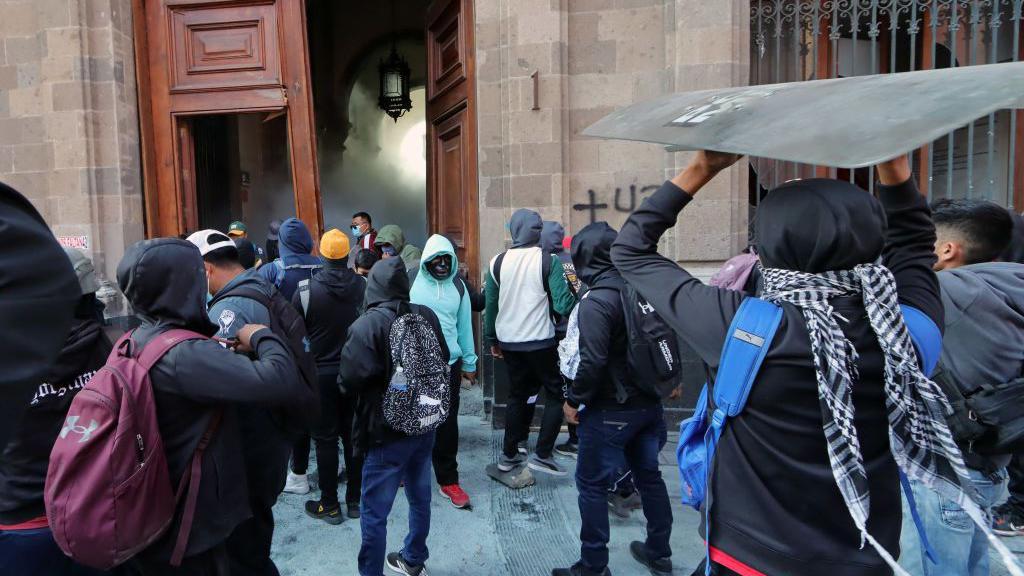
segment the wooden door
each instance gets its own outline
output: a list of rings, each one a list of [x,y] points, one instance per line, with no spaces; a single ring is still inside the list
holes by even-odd
[[[479,254],[477,154],[472,0],[435,0],[427,13],[427,68],[428,184],[427,201],[430,231],[448,236],[455,243],[459,260],[467,265],[471,279],[479,283]]]
[[[188,120],[196,115],[272,111],[286,111],[296,213],[315,234],[322,226],[304,5],[304,0],[132,0],[139,88],[147,231],[149,236],[174,236],[188,231],[195,223],[194,146],[184,140],[192,131]]]

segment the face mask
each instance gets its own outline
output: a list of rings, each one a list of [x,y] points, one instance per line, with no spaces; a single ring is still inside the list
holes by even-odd
[[[392,246],[382,246],[382,252],[385,257],[394,257],[398,255],[397,250]]]
[[[428,263],[428,271],[436,280],[444,280],[449,277],[451,269],[449,257],[445,256],[434,259]]]
[[[351,232],[353,236],[359,236],[361,232],[359,226],[352,226],[351,228]]]

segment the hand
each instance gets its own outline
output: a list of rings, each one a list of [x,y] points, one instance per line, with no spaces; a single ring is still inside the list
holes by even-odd
[[[877,165],[876,169],[880,183],[884,185],[890,186],[902,184],[906,182],[912,177],[912,173],[907,155],[905,154],[881,163]]]
[[[235,351],[246,353],[252,352],[251,339],[254,334],[260,330],[268,328],[267,326],[259,324],[246,324],[237,332],[238,346]]]
[[[476,385],[477,381],[477,371],[468,372],[464,371],[462,373],[462,377],[470,382],[471,385]]]
[[[567,402],[563,404],[563,412],[567,423],[577,425],[579,424],[578,413],[578,409],[574,408]]]
[[[693,157],[687,167],[672,179],[673,184],[693,196],[719,173],[736,163],[743,156],[735,154],[710,151],[698,151]]]
[[[680,399],[682,394],[682,385],[679,385],[671,391],[669,395],[669,399],[676,400]]]
[[[499,359],[503,359],[503,352],[499,345],[494,344],[490,348],[492,357]]]

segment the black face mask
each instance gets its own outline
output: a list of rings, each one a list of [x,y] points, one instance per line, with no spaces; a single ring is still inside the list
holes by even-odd
[[[428,271],[436,280],[445,280],[450,276],[451,270],[451,257],[446,255],[435,258],[430,261],[427,266]]]

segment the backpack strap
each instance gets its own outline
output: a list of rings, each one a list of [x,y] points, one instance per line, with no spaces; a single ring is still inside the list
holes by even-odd
[[[273,282],[276,287],[280,289],[284,280],[284,274],[286,269],[282,259],[278,258],[272,262],[276,269],[276,273]]]
[[[900,304],[904,319],[920,361],[922,371],[929,378],[937,366],[941,354],[942,346],[942,335],[937,325],[925,314],[921,310],[906,304]]]
[[[495,259],[492,268],[492,276],[496,284],[500,285],[500,280],[502,264],[505,257],[507,253],[507,251],[499,254]]]
[[[210,421],[193,454],[188,468],[179,483],[176,492],[176,503],[180,505],[184,496],[185,504],[178,533],[170,560],[170,565],[175,568],[180,566],[185,554],[196,511],[202,472],[202,462],[204,454],[220,425],[223,418],[223,409],[218,409],[211,417]],[[186,495],[185,486],[189,487]]]
[[[297,289],[299,296],[304,318],[308,315],[311,288],[309,279],[306,279],[299,282]]]
[[[730,325],[722,352],[712,394],[715,409],[704,439],[708,459],[705,507],[705,536],[707,559],[706,575],[710,576],[711,565],[710,554],[711,531],[710,514],[712,502],[710,477],[714,452],[727,420],[742,412],[755,379],[771,345],[782,318],[782,308],[759,298],[749,297],[743,300]]]
[[[172,348],[178,344],[190,340],[206,339],[206,337],[200,334],[189,330],[181,329],[172,329],[158,335],[145,345],[138,356],[138,361],[146,371],[150,371],[160,359]],[[129,333],[124,337],[129,338],[133,333]]]

